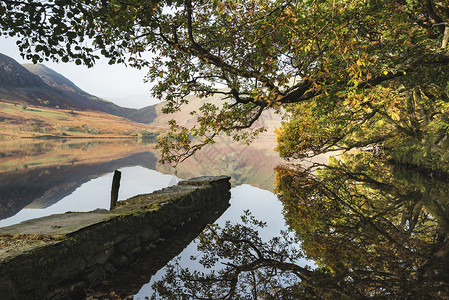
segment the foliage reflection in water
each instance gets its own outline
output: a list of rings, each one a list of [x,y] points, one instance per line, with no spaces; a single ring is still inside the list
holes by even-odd
[[[259,228],[265,226],[247,215],[241,224],[227,224],[209,227],[199,238],[197,247],[203,254],[196,259],[205,267],[215,267],[214,271],[205,273],[183,268],[176,262],[170,265],[164,277],[152,286],[158,291],[152,298],[177,299],[184,298],[243,299],[249,298],[266,299],[295,299],[299,297],[338,298],[359,298],[370,297],[438,299],[449,297],[448,257],[449,245],[447,236],[448,220],[447,210],[449,182],[381,161],[370,152],[355,152],[342,155],[339,159],[331,159],[328,166],[318,165],[305,169],[300,166],[277,167],[277,193],[283,205],[284,216],[295,237],[287,234],[278,236],[266,243],[259,238]],[[306,268],[301,263],[305,257],[316,262],[315,268]],[[299,241],[302,245],[301,251],[296,247]]]
[[[282,204],[272,192],[248,185],[244,184],[231,189],[231,205],[216,222],[219,226],[224,226],[228,223],[236,224],[241,223],[241,216],[245,214],[245,211],[251,211],[251,215],[259,220],[263,220],[268,225],[263,228],[259,228],[257,233],[263,241],[267,241],[279,235],[280,230],[287,230],[284,219],[282,215]],[[208,272],[211,268],[205,268],[199,261],[202,250],[198,251],[199,240],[197,239],[186,247],[171,263],[182,267],[191,271],[197,271]],[[152,286],[156,281],[161,280],[168,270],[164,267],[152,277],[150,282],[142,287],[140,291],[133,298],[138,300],[146,299],[153,294]],[[306,264],[313,265],[314,262],[301,259],[299,263],[304,267]],[[177,295],[173,292],[168,298],[176,299]],[[298,244],[294,244],[292,248],[299,250]],[[220,266],[219,264],[211,269],[218,270]],[[196,257],[197,259],[191,261],[190,257]]]

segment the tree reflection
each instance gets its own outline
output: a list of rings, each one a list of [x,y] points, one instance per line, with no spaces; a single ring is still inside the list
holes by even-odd
[[[199,237],[199,249],[204,252],[200,262],[207,267],[224,267],[207,274],[182,269],[176,264],[171,266],[164,280],[154,284],[159,296],[169,299],[189,298],[196,299],[293,299],[300,297],[337,298],[449,298],[448,254],[449,250],[448,227],[448,208],[449,182],[399,167],[384,161],[380,161],[369,152],[354,152],[331,160],[327,166],[316,166],[306,169],[299,166],[277,167],[277,194],[283,203],[286,221],[295,234],[284,233],[269,242],[262,242],[257,231],[265,225],[248,215],[242,216],[243,224],[227,224],[222,229],[212,225]],[[299,262],[303,257],[315,260],[317,266],[312,269],[300,266]],[[300,241],[302,250],[296,247]]]
[[[255,299],[288,299],[297,294],[300,287],[297,283],[308,278],[313,272],[306,267],[302,267],[295,263],[303,257],[302,251],[296,246],[298,241],[296,237],[285,232],[268,242],[263,242],[259,235],[259,230],[267,225],[257,220],[247,211],[241,218],[242,224],[232,224],[228,221],[223,228],[213,225],[208,226],[198,238],[198,248],[203,254],[198,260],[204,267],[209,268],[216,267],[208,274],[181,268],[177,262],[167,267],[167,271],[164,278],[152,286],[159,294],[153,295],[153,299],[238,299],[242,298]]]
[[[448,182],[425,176],[411,170],[405,170],[387,162],[377,160],[370,152],[359,152],[345,155],[339,160],[331,159],[329,165],[312,171],[299,168],[277,168],[278,194],[284,205],[286,219],[291,228],[297,232],[301,239],[303,248],[308,257],[314,259],[320,267],[328,269],[336,275],[341,274],[341,283],[363,296],[394,296],[402,298],[424,296],[429,294],[447,293],[447,255],[447,212]]]

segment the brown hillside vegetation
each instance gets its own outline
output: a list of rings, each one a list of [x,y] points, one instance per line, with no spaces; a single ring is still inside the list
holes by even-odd
[[[181,111],[171,114],[162,114],[162,108],[167,103],[162,102],[154,106],[155,114],[156,116],[151,124],[159,128],[164,128],[168,129],[169,127],[168,121],[173,119],[182,126],[191,127],[197,124],[196,117],[190,113],[195,112],[199,112],[202,105],[209,103],[216,105],[217,107],[221,107],[224,102],[229,100],[224,100],[222,95],[216,94],[211,96],[203,98],[197,98],[196,96],[192,95],[187,96],[188,104],[182,106]],[[262,114],[258,121],[254,124],[252,128],[265,127],[266,131],[260,134],[258,140],[264,140],[268,139],[275,142],[275,129],[281,125],[281,114],[276,114],[274,110],[265,110]],[[274,149],[275,144],[273,144]]]
[[[138,133],[146,131],[155,131],[155,127],[145,124],[132,122],[126,119],[101,112],[68,110],[34,106],[20,105],[8,103],[0,103],[0,137],[6,138],[15,137],[38,137],[47,136],[72,137],[130,137],[137,136]]]
[[[7,56],[0,53],[0,102],[4,102],[24,106],[30,106],[34,105],[49,108],[57,108],[69,110],[86,111],[97,111],[107,113],[128,119],[132,121],[149,124],[155,116],[152,106],[141,109],[134,109],[119,106],[113,103],[90,94],[82,90],[66,77],[43,65],[39,64],[35,65],[29,64],[20,65],[17,61]]]

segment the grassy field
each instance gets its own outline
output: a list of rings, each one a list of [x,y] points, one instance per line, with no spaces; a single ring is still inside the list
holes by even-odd
[[[29,106],[6,103],[0,103],[0,138],[25,137],[57,136],[62,137],[132,137],[143,131],[156,132],[156,128],[147,124],[136,123],[123,118],[100,112],[88,111],[78,111]]]

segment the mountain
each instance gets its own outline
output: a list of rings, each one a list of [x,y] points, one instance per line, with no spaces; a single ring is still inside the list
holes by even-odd
[[[127,118],[136,122],[150,124],[162,113],[161,110],[157,108],[162,105],[158,104],[157,105],[153,105],[138,109],[131,112],[126,116]]]
[[[0,53],[0,101],[24,105],[31,105],[73,110],[89,110],[103,112],[128,119],[140,123],[151,123],[155,116],[152,112],[153,108],[145,108],[140,110],[122,107],[98,97],[89,94],[78,87],[68,79],[51,69],[41,64],[36,65],[30,64],[21,65],[13,59]]]
[[[219,107],[226,101],[224,96],[220,94],[216,94],[205,98],[198,98],[194,95],[190,95],[185,98],[189,103],[182,106],[181,111],[171,114],[165,114],[161,112],[164,104],[163,102],[158,104],[153,107],[155,116],[151,124],[152,125],[159,128],[164,128],[168,129],[170,126],[168,122],[169,120],[173,119],[182,126],[191,127],[197,124],[196,115],[192,115],[191,112],[199,112],[201,106],[207,103],[212,103]],[[260,134],[260,137],[265,138],[275,139],[274,130],[281,125],[282,118],[281,114],[277,114],[274,109],[269,109],[264,111],[257,121],[254,124],[252,128],[260,127],[264,127],[267,131]],[[145,109],[149,111],[149,108],[142,108]]]
[[[0,89],[34,89],[45,88],[46,85],[42,79],[38,76],[29,72],[14,60],[0,53]]]
[[[0,102],[8,102],[23,105],[33,105],[70,110],[93,111],[103,112],[124,118],[135,122],[149,124],[162,128],[168,128],[168,121],[173,118],[183,126],[193,126],[197,121],[189,112],[197,111],[202,104],[210,102],[220,105],[223,97],[218,94],[207,98],[199,99],[192,95],[186,98],[191,101],[179,112],[173,115],[166,115],[162,113],[163,103],[138,109],[126,108],[92,95],[84,91],[62,75],[41,64],[27,64],[21,65],[10,57],[0,54]],[[274,128],[280,125],[280,117],[272,112],[264,112],[257,125],[267,127],[267,134],[272,136]]]
[[[130,113],[134,112],[134,109],[121,107],[113,103],[89,94],[78,87],[70,80],[58,73],[42,64],[24,64],[22,66],[32,73],[38,76],[50,87],[58,91],[68,99],[75,103],[74,108],[81,106],[86,109],[101,111],[118,116],[127,118]]]
[[[39,76],[33,74],[23,67],[10,57],[0,54],[0,99],[4,102],[35,105],[41,105],[64,108],[68,109],[73,108],[84,108],[77,105],[64,97],[61,93],[47,85]]]

